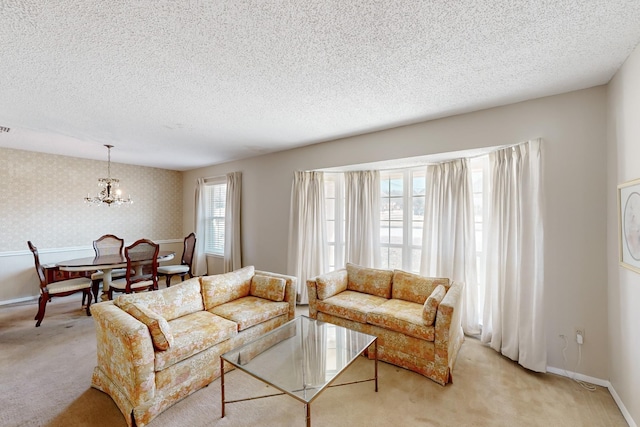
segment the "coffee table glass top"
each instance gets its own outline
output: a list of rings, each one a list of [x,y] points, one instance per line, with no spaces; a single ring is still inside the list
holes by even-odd
[[[367,348],[375,341],[376,337],[339,326],[315,320],[305,316],[300,316],[255,340],[222,355],[222,359],[249,374],[305,403],[309,403],[323,390]]]

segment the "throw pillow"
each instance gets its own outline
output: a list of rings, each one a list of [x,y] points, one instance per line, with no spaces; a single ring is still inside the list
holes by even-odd
[[[168,350],[174,342],[174,339],[169,325],[166,319],[144,306],[133,303],[128,303],[121,306],[123,310],[143,323],[147,326],[150,332],[154,347],[158,350]]]
[[[217,306],[242,297],[248,296],[250,292],[251,279],[254,275],[255,270],[254,266],[249,266],[227,273],[201,277],[202,292],[205,310],[209,310]]]
[[[442,285],[438,285],[431,294],[426,300],[423,307],[423,320],[425,325],[429,326],[433,325],[436,317],[437,311],[439,305],[443,299],[446,293],[446,288]]]
[[[316,277],[317,288],[317,299],[323,300],[339,293],[347,289],[348,280],[347,269],[341,269],[321,275]]]
[[[444,285],[447,290],[450,285],[449,278],[432,278],[400,270],[394,270],[393,277],[392,294],[392,298],[423,304],[428,297],[438,285]]]
[[[260,275],[254,275],[251,280],[250,295],[278,302],[284,301],[285,293],[285,287],[286,283],[284,279],[270,276]]]

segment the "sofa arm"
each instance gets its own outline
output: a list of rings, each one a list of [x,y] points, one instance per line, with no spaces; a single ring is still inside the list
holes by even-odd
[[[308,294],[308,303],[309,317],[313,319],[317,319],[317,305],[318,301],[317,292],[317,278],[307,279],[306,283]]]
[[[256,274],[272,277],[281,278],[285,280],[285,295],[284,299],[289,305],[288,320],[292,320],[295,318],[295,314],[297,294],[297,277],[292,276],[269,272],[256,270],[255,273]]]
[[[155,394],[154,351],[148,327],[109,301],[96,304],[91,306],[91,310],[96,327],[97,349],[97,360],[98,366],[109,379],[117,385],[134,407],[153,398]]]
[[[465,285],[461,282],[453,282],[450,288],[441,302],[438,307],[435,323],[435,340],[434,338],[436,364],[440,366],[448,368],[447,376],[449,375],[453,367],[459,349],[464,339],[461,323],[462,315],[462,292]]]

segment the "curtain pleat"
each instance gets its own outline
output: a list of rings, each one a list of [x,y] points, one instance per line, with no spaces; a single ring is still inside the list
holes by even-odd
[[[489,213],[487,221],[488,240],[486,254],[486,289],[481,340],[497,351],[528,369],[539,372],[546,372],[546,346],[543,303],[544,296],[543,257],[544,239],[542,202],[543,198],[542,177],[541,140],[535,140],[494,152],[489,155],[491,172]]]
[[[224,261],[224,272],[230,272],[242,268],[241,228],[241,202],[242,172],[231,172],[226,175],[226,182],[227,186],[226,191],[225,226]]]
[[[288,273],[298,278],[297,300],[299,304],[308,304],[308,296],[306,280],[328,271],[327,244],[325,215],[324,176],[322,172],[314,172],[296,171],[294,175],[292,190],[290,214]]]
[[[195,233],[197,237],[193,263],[194,262],[193,268],[195,276],[202,276],[207,274],[207,263],[205,249],[206,219],[206,203],[205,180],[204,178],[198,178],[195,193]]]
[[[379,171],[357,171],[344,173],[345,181],[345,261],[362,266],[375,268],[380,266],[380,176]]]
[[[445,277],[464,283],[462,303],[462,327],[465,334],[480,334],[478,306],[478,290],[472,183],[468,159],[459,159],[449,162],[427,166],[425,208],[421,265],[421,274],[432,277]]]

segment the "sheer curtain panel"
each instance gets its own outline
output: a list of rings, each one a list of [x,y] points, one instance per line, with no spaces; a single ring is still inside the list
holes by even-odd
[[[195,233],[198,237],[196,240],[195,254],[193,260],[194,265],[193,270],[196,276],[207,275],[207,263],[205,249],[206,219],[206,201],[205,178],[198,178],[197,181],[195,196]]]
[[[462,321],[464,334],[480,334],[478,303],[478,291],[472,184],[468,159],[458,159],[450,162],[427,166],[426,192],[421,265],[421,274],[432,277],[445,277],[464,283]]]
[[[543,196],[541,140],[535,140],[490,153],[490,200],[489,205],[485,304],[481,339],[497,351],[528,369],[539,372],[546,372],[546,347],[543,304],[544,278],[543,252],[544,244],[543,221]]]
[[[308,304],[308,296],[306,280],[328,271],[327,244],[325,214],[324,183],[324,176],[322,172],[314,172],[296,171],[293,177],[290,217],[288,267],[289,273],[298,278],[298,285],[297,296],[299,304]]]
[[[367,267],[379,267],[380,263],[380,176],[379,171],[357,171],[344,173],[345,183],[345,216],[346,220],[345,229],[345,258],[347,262]]]
[[[241,204],[242,172],[233,172],[226,175],[226,195],[224,251],[224,272],[230,272],[242,268],[241,228]]]

